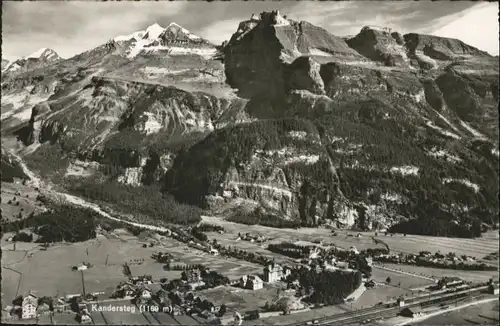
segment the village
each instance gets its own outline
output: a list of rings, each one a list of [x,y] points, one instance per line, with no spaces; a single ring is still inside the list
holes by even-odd
[[[104,264],[87,260],[68,267],[66,273],[73,273],[75,280],[81,279],[81,291],[57,297],[34,289],[17,295],[3,309],[10,322],[36,320],[63,323],[109,323],[118,313],[125,323],[133,322],[135,318],[143,318],[161,323],[170,323],[188,318],[197,324],[216,323],[228,324],[239,320],[243,322],[276,316],[285,316],[315,309],[335,309],[340,306],[372,306],[382,301],[379,297],[367,301],[361,298],[365,292],[390,290],[393,295],[386,299],[403,303],[405,296],[414,295],[408,285],[395,283],[397,278],[394,272],[374,267],[374,262],[388,261],[414,263],[410,256],[391,253],[386,246],[380,245],[359,250],[354,246],[344,249],[322,240],[306,243],[282,242],[250,232],[235,235],[227,234],[225,229],[220,226],[203,223],[196,227],[176,228],[162,234],[133,228],[123,231],[127,240],[143,253],[125,261],[114,263],[115,278],[124,279],[102,289],[86,281],[93,271],[109,264],[107,255]],[[456,277],[444,277],[427,280],[422,279],[418,291],[432,292],[454,287],[467,287],[471,283]],[[258,252],[224,244],[220,237],[227,237],[232,243],[261,248]],[[120,232],[99,230],[101,241],[107,241]],[[498,293],[498,282],[489,281],[492,293]],[[212,262],[234,263],[232,268],[220,268],[221,264]],[[201,256],[195,262],[186,258],[191,255]],[[422,252],[417,257],[430,257],[430,253]],[[155,270],[149,275],[147,270]]]

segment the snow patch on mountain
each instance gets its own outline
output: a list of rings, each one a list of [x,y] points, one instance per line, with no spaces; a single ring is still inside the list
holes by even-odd
[[[439,131],[441,134],[446,136],[451,137],[455,139],[460,139],[460,136],[456,135],[456,134],[446,130],[438,126],[437,126],[430,121],[427,121],[426,124],[428,126],[435,130]]]
[[[388,201],[398,203],[402,203],[402,198],[400,195],[395,193],[391,193],[387,192],[387,193],[382,194],[380,198],[386,201]]]
[[[478,138],[485,139],[486,139],[486,137],[478,131],[473,128],[465,122],[464,121],[460,121],[461,126],[465,128],[468,131],[474,136]]]
[[[17,62],[9,62],[4,68],[2,71],[9,71],[11,72],[16,71],[21,68],[21,64],[20,66]]]
[[[319,155],[299,155],[288,158],[285,162],[285,166],[286,165],[294,163],[303,163],[309,165],[311,165],[319,161]]]
[[[398,173],[404,176],[408,175],[412,175],[417,176],[419,171],[419,168],[414,166],[402,166],[400,167],[392,167],[390,170],[390,172],[394,173]]]
[[[188,48],[156,45],[158,46],[152,46],[150,45],[156,41],[145,39],[141,39],[143,40],[139,40],[131,50],[128,55],[129,58],[134,58],[141,54],[152,53],[161,51],[165,51],[169,55],[198,55],[206,59],[212,58],[217,52],[217,50],[213,48]]]
[[[143,37],[144,38],[148,38],[146,39],[153,40],[158,39],[161,34],[166,30],[158,24],[156,23],[147,28]]]
[[[149,53],[164,50],[173,55],[196,54],[203,56],[215,54],[215,50],[210,49],[210,53],[208,54],[202,49],[196,48],[197,43],[203,43],[203,39],[177,24],[173,22],[171,23],[165,28],[156,23],[142,31],[138,31],[128,35],[115,37],[113,40],[118,42],[121,41],[135,41],[131,46],[128,52],[128,57],[133,58],[142,53]],[[182,47],[164,46],[165,42],[180,40],[180,42],[187,42],[186,38],[191,41],[195,41],[195,47],[186,48]],[[207,41],[204,45],[209,44]]]
[[[304,140],[306,138],[307,134],[305,131],[291,131],[288,133],[290,137],[297,139]]]
[[[446,151],[442,149],[438,150],[435,148],[434,148],[429,151],[426,153],[430,156],[438,158],[443,158],[453,163],[457,163],[462,161],[462,159],[454,155],[449,153]]]
[[[308,51],[310,55],[321,56],[326,56],[331,57],[332,55],[332,54],[325,52],[316,48],[309,48],[309,51]]]
[[[154,133],[155,133],[161,130],[163,126],[162,126],[161,122],[158,121],[152,112],[145,112],[144,115],[145,116],[147,120],[145,122],[144,127],[144,131],[145,131],[147,135]]]
[[[470,180],[462,179],[445,178],[441,181],[445,184],[455,182],[461,183],[469,187],[474,190],[475,193],[479,192],[480,187],[476,184],[469,181]]]
[[[38,59],[43,58],[48,59],[46,60],[52,59],[58,57],[57,53],[54,51],[50,49],[46,48],[42,48],[25,57],[25,59],[32,58]]]
[[[271,185],[255,183],[240,182],[234,181],[230,181],[227,186],[240,186],[245,187],[258,188],[267,190],[279,193],[284,196],[285,196],[290,199],[292,198],[292,194],[290,190],[277,187]]]
[[[190,39],[193,40],[197,40],[201,39],[200,37],[191,33],[191,32],[179,25],[174,22],[173,22],[169,24],[165,30],[166,31],[170,29],[175,28],[179,30],[184,34]]]
[[[123,35],[115,37],[113,40],[117,42],[125,41],[129,41],[130,40],[135,39],[136,41],[143,38],[145,34],[145,31],[138,31],[128,35]]]
[[[146,74],[151,75],[161,74],[164,75],[181,75],[190,71],[192,70],[188,69],[183,69],[173,70],[169,68],[157,67],[146,67],[141,70]]]

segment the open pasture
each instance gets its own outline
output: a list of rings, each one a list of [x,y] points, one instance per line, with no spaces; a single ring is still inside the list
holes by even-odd
[[[234,236],[228,233],[222,234],[215,232],[207,232],[206,234],[209,239],[216,239],[218,243],[227,247],[231,246],[240,250],[251,252],[262,255],[271,259],[275,259],[276,263],[292,265],[295,264],[295,260],[289,257],[284,256],[280,254],[271,252],[266,249],[269,243],[279,243],[286,240],[281,240],[275,239],[261,244],[253,242],[241,240],[236,240],[237,234]]]
[[[15,183],[1,182],[1,201],[0,206],[3,218],[8,221],[18,220],[19,213],[25,219],[29,214],[34,213],[35,215],[45,211],[45,207],[41,202],[36,200],[36,199],[39,194],[40,193],[31,187],[22,185],[21,183]]]
[[[249,232],[262,234],[269,238],[274,242],[289,241],[307,241],[322,240],[327,243],[334,243],[336,246],[347,249],[353,245],[360,250],[370,248],[381,247],[381,244],[376,244],[372,238],[376,232],[359,232],[343,230],[335,230],[336,236],[332,236],[332,230],[325,228],[279,229],[256,225],[244,225],[226,221],[219,217],[211,217],[203,216],[203,222],[223,226],[227,232],[223,235],[228,239],[234,239],[238,232],[243,233]],[[456,238],[436,237],[413,235],[406,235],[398,234],[391,236],[378,232],[376,238],[386,243],[393,252],[414,253],[418,253],[425,250],[433,253],[439,251],[443,253],[454,252],[458,255],[468,255],[481,259],[485,256],[499,250],[498,234],[488,233],[481,238],[474,239]],[[355,237],[359,233],[361,237]]]
[[[400,264],[389,264],[387,263],[382,266],[392,269],[424,276],[438,279],[445,276],[452,277],[458,277],[466,281],[474,282],[474,283],[487,281],[491,278],[498,279],[498,271],[470,271],[447,269],[424,267],[408,265]]]
[[[127,312],[102,312],[103,317],[107,322],[108,325],[148,325],[149,323],[143,314],[139,312],[137,307],[135,313]]]
[[[179,278],[182,271],[165,271],[162,264],[156,262],[150,258],[155,251],[163,251],[170,252],[175,258],[174,264],[178,263],[191,264],[203,264],[231,279],[236,279],[247,274],[262,273],[262,266],[234,259],[211,256],[207,253],[191,248],[186,250],[184,245],[170,238],[163,238],[152,247],[142,248],[144,243],[155,242],[153,238],[137,238],[119,229],[110,235],[101,235],[97,238],[82,243],[66,244],[58,244],[43,250],[35,246],[29,253],[24,250],[13,251],[10,244],[3,242],[11,250],[4,250],[2,257],[2,298],[4,304],[9,302],[18,294],[26,294],[31,290],[40,296],[62,296],[68,294],[82,293],[84,283],[86,292],[105,292],[108,297],[119,283],[127,279],[122,271],[122,264],[127,262],[134,276],[147,274],[152,275],[155,280],[164,277],[170,279]],[[78,265],[84,261],[94,265],[83,272],[70,270],[72,266]]]
[[[225,304],[228,310],[242,312],[242,311],[253,310],[263,307],[266,302],[272,303],[279,298],[280,293],[284,294],[284,291],[280,284],[275,284],[271,285],[267,284],[262,289],[256,290],[251,290],[228,286],[222,286],[215,288],[196,292],[201,296],[206,297],[215,304],[218,305]]]
[[[403,289],[393,286],[380,285],[374,288],[368,289],[356,300],[351,303],[345,304],[348,307],[352,309],[361,309],[373,306],[381,302],[385,302],[391,300],[398,297],[402,295],[409,295],[410,293]]]
[[[423,321],[415,323],[414,325],[490,325],[498,325],[500,320],[499,315],[499,302],[496,301],[485,303],[471,306],[455,311],[432,317]]]
[[[389,286],[394,286],[399,288],[403,290],[410,291],[413,289],[421,288],[427,286],[435,284],[435,282],[427,278],[421,277],[417,274],[418,275],[411,275],[404,273],[400,273],[384,269],[373,267],[372,270],[372,279],[377,283],[386,283],[387,278],[389,277],[391,282]],[[409,270],[406,272],[410,273],[413,271]]]

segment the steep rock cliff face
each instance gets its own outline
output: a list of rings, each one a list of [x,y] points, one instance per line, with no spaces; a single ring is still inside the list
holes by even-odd
[[[171,87],[132,82],[100,77],[93,77],[89,84],[76,93],[48,102],[49,109],[42,112],[38,109],[41,105],[34,107],[32,118],[28,124],[18,130],[19,137],[28,145],[35,143],[59,143],[67,153],[85,160],[91,160],[102,164],[104,170],[118,166],[126,176],[120,179],[135,184],[150,183],[159,179],[162,171],[167,169],[170,164],[159,158],[174,154],[177,149],[198,139],[216,128],[245,121],[246,117],[243,111],[246,101],[237,99],[218,98],[204,93],[188,92]],[[133,168],[142,171],[134,175]]]
[[[407,66],[409,62],[404,45],[404,41],[399,33],[393,33],[389,30],[374,28],[366,26],[362,29],[360,33],[351,39],[347,40],[347,44],[361,54],[371,60],[382,63],[386,66]]]
[[[254,122],[217,131],[175,158],[174,165],[167,173],[164,186],[178,198],[196,205],[204,205],[212,210],[217,210],[229,202],[244,199],[247,206],[249,200],[267,211],[289,219],[299,219],[303,221],[314,222],[327,219],[335,221],[339,224],[354,224],[353,215],[345,199],[339,189],[338,177],[321,142],[320,137],[312,123],[296,119],[281,119]],[[212,195],[211,201],[207,201],[207,194]]]
[[[287,81],[285,77],[288,72],[287,66],[297,58],[306,54],[328,58],[334,55],[351,60],[361,59],[360,55],[346,45],[344,40],[329,33],[323,29],[306,22],[298,22],[284,18],[277,13],[265,14],[258,20],[253,20],[241,28],[224,48],[224,55],[225,71],[228,83],[233,87],[238,89],[241,96],[247,98],[276,98],[285,96]],[[295,66],[302,66],[299,61]]]
[[[174,193],[178,199],[201,205],[206,204],[233,207],[230,203],[253,204],[278,215],[310,221],[328,219],[362,228],[383,227],[408,218],[424,218],[429,215],[447,216],[461,224],[471,217],[491,222],[498,210],[498,200],[493,199],[498,187],[483,177],[498,177],[498,169],[493,168],[499,156],[480,154],[469,140],[480,139],[490,152],[496,148],[494,135],[499,126],[488,123],[489,132],[483,135],[476,128],[479,117],[475,112],[483,112],[482,122],[495,116],[490,107],[495,98],[491,90],[497,83],[498,74],[489,58],[476,49],[443,38],[402,36],[398,33],[367,28],[355,37],[338,43],[338,39],[325,37],[323,31],[308,28],[307,42],[299,40],[305,33],[300,24],[289,20],[269,23],[265,19],[253,21],[246,30],[235,35],[225,47],[225,65],[228,82],[250,100],[246,109],[264,119],[266,113],[279,122],[285,117],[305,119],[315,128],[304,130],[292,130],[317,141],[307,145],[310,151],[305,155],[319,157],[317,162],[298,172],[292,172],[281,164],[297,145],[285,146],[279,135],[281,146],[266,148],[267,139],[256,140],[255,129],[270,130],[274,129],[260,121],[240,126],[230,135],[222,131],[206,138],[175,159],[172,169],[167,174],[165,189]],[[307,178],[310,169],[319,170],[320,178]],[[241,149],[230,147],[233,140],[246,150],[242,160]],[[433,63],[422,69],[418,60]],[[478,193],[481,199],[465,199]],[[209,155],[219,158],[214,163],[208,159]],[[180,184],[187,178],[192,186]],[[194,178],[195,166],[202,166]]]
[[[437,60],[450,60],[458,56],[472,55],[473,56],[488,56],[487,53],[476,48],[466,44],[459,40],[455,39],[411,33],[404,35],[406,46],[411,54],[421,52],[425,55]]]
[[[289,76],[287,76],[287,87],[290,89],[301,89],[310,91],[316,94],[325,94],[323,78],[322,80],[320,72],[321,65],[313,59],[309,57],[300,57],[293,62],[288,68],[289,72]]]

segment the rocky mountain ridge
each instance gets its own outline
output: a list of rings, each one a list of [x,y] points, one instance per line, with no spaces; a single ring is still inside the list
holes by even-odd
[[[7,74],[15,72],[23,71],[27,71],[48,65],[61,60],[62,59],[54,50],[47,48],[42,48],[29,55],[13,61],[4,63],[4,60],[2,60],[2,74]]]
[[[165,28],[156,23],[150,26],[143,31],[138,31],[126,36],[117,36],[108,43],[112,45],[116,42],[123,43],[128,47],[125,51],[129,58],[133,58],[142,53],[151,53],[158,52],[167,54],[172,53],[184,54],[194,52],[201,54],[210,55],[214,52],[215,46],[208,41],[196,35],[179,25],[173,22]]]
[[[139,186],[155,183],[178,200],[227,216],[242,211],[251,216],[256,209],[274,218],[316,223],[330,222],[340,227],[383,228],[417,218],[425,225],[430,218],[470,228],[476,220],[492,225],[498,222],[498,59],[457,40],[418,34],[403,35],[390,30],[367,27],[354,37],[341,38],[307,22],[297,22],[272,11],[240,23],[236,32],[220,51],[175,24],[165,28],[153,25],[144,32],[117,38],[107,44],[50,67],[18,74],[2,80],[2,90],[8,98],[2,101],[3,136],[17,137],[27,158],[43,155],[65,156],[58,173],[82,179],[110,179]],[[182,46],[205,52],[173,50]]]

